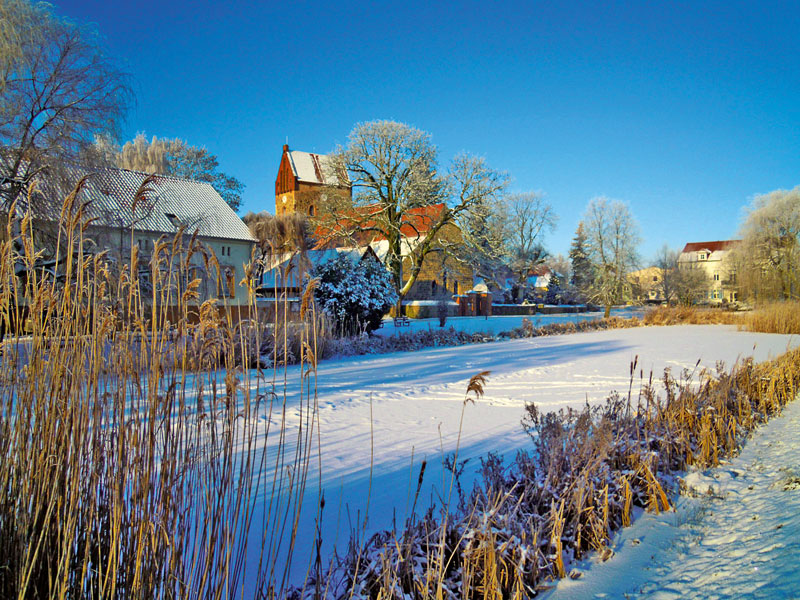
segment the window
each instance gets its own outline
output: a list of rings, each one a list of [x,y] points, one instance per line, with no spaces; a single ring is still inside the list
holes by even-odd
[[[703,261],[707,259],[707,254],[703,252],[702,252],[698,254],[698,259],[702,261]]]
[[[314,215],[315,217],[315,207],[312,203],[309,208],[309,216],[313,217]]]
[[[715,272],[713,275],[713,280],[716,281],[720,281],[720,276],[718,272]]]

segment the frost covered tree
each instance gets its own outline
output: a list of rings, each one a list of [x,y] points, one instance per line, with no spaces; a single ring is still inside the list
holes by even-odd
[[[537,192],[510,194],[505,200],[506,214],[506,223],[505,227],[508,265],[519,286],[524,289],[531,269],[543,263],[547,255],[543,242],[544,235],[554,230],[557,222],[557,217],[551,205]]]
[[[573,239],[569,253],[572,269],[571,283],[579,295],[585,299],[589,294],[594,275],[592,265],[588,258],[587,239],[584,229],[583,223],[579,223],[577,230]]]
[[[428,133],[401,123],[390,121],[374,121],[355,125],[346,146],[338,148],[331,156],[330,167],[337,173],[347,173],[353,192],[353,203],[329,201],[317,221],[333,235],[349,237],[360,243],[381,239],[388,244],[385,263],[391,275],[398,299],[398,306],[417,280],[426,257],[432,252],[441,252],[468,243],[463,234],[468,231],[467,220],[488,209],[506,186],[507,176],[488,167],[483,159],[462,154],[456,157],[446,173],[439,173],[437,151]],[[454,233],[452,226],[459,226],[458,234]]]
[[[241,198],[245,185],[238,180],[220,171],[218,158],[204,147],[194,146],[179,138],[171,139],[153,137],[149,142],[144,134],[140,133],[131,141],[125,143],[117,155],[116,163],[118,167],[156,174],[168,175],[210,183],[235,212],[241,206]]]
[[[40,173],[48,169],[54,177],[63,161],[79,160],[98,135],[117,136],[123,118],[132,100],[132,96],[127,77],[103,49],[97,32],[89,26],[71,21],[57,15],[51,4],[21,0],[0,0],[0,174],[3,178],[0,188],[0,199],[7,205]]]
[[[740,231],[742,240],[734,252],[734,261],[739,288],[742,294],[754,300],[781,299],[797,299],[800,295],[800,185],[791,190],[778,190],[755,198]]]
[[[598,197],[591,200],[581,222],[586,238],[586,257],[593,269],[593,279],[589,289],[590,299],[601,303],[605,308],[604,317],[609,317],[611,305],[623,301],[630,292],[630,284],[627,274],[636,268],[638,261],[637,249],[640,241],[637,224],[625,203],[603,197]]]
[[[317,266],[312,272],[312,276],[319,278],[319,283],[314,290],[314,297],[324,312],[334,320],[340,333],[345,334],[361,331],[371,332],[379,327],[382,318],[397,301],[397,296],[391,275],[380,262],[367,256],[356,262],[343,253],[334,258]]]
[[[668,244],[664,244],[658,251],[653,265],[659,269],[661,279],[658,284],[659,290],[667,303],[671,303],[677,298],[678,286],[680,275],[678,271],[679,266],[678,261],[681,252],[669,248]]]

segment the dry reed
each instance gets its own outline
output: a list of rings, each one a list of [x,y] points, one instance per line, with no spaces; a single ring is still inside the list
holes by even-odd
[[[42,269],[43,252],[36,247],[36,224],[27,214],[15,229],[10,218],[0,261],[0,317],[11,338],[2,342],[0,362],[0,533],[0,597],[24,599],[77,598],[232,598],[245,593],[266,598],[283,596],[318,424],[316,420],[314,315],[297,325],[297,347],[269,353],[272,365],[259,364],[264,344],[280,349],[287,324],[260,322],[255,305],[250,306],[251,321],[233,322],[231,311],[214,300],[201,301],[190,261],[199,255],[208,269],[222,279],[216,259],[195,236],[183,231],[158,241],[151,257],[140,256],[131,232],[127,259],[121,264],[93,251],[88,239],[92,224],[85,218],[80,186],[64,201],[53,269]],[[258,375],[254,367],[271,367],[276,375],[290,351],[303,363],[303,425],[296,440],[290,440],[278,386]],[[136,192],[137,201],[149,194],[149,180]],[[148,271],[148,284],[139,275]]]

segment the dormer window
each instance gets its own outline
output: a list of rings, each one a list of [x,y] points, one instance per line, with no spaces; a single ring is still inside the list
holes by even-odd
[[[171,223],[176,228],[181,226],[181,222],[179,218],[175,214],[171,213],[164,213]]]
[[[707,253],[703,252],[700,252],[698,255],[698,259],[702,261],[707,260],[708,257]]]

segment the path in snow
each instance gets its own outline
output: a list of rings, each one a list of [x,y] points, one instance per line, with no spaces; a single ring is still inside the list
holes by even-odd
[[[617,540],[617,554],[608,563],[589,565],[589,572],[577,581],[564,580],[544,600],[576,600],[580,598],[621,598],[663,600],[690,598],[725,600],[737,598],[800,598],[800,460],[800,400],[784,408],[784,413],[756,432],[739,456],[717,469],[691,473],[684,479],[695,497],[681,499],[676,512],[660,516],[645,515]]]

